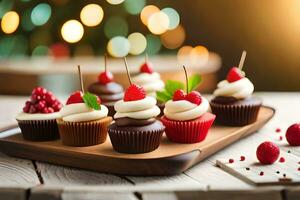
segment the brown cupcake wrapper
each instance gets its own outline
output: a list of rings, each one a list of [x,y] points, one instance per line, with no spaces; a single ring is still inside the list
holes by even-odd
[[[109,117],[105,117],[105,118],[98,120],[86,122],[68,122],[64,121],[61,119],[57,119],[57,122],[62,143],[65,145],[70,146],[88,146],[100,144],[105,142],[107,137],[107,128],[110,124],[113,118]]]
[[[217,104],[212,102],[210,103],[212,112],[216,115],[216,122],[223,125],[230,126],[242,126],[247,125],[253,123],[257,120],[257,118],[261,104],[256,104],[236,105],[227,105]]]
[[[114,117],[112,116],[114,116],[116,112],[114,108],[114,106],[108,105],[105,106],[108,108],[108,116]]]
[[[149,131],[129,131],[109,129],[108,131],[113,148],[118,152],[123,153],[135,154],[140,153],[145,153],[153,151],[159,147],[162,136],[164,132],[164,128],[162,129],[155,130]]]
[[[17,120],[22,133],[23,137],[25,140],[36,141],[47,141],[59,139],[59,134],[58,127],[56,121],[56,119],[52,119],[48,120]]]

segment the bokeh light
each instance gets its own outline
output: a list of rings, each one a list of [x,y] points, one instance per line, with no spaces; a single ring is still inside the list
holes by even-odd
[[[182,65],[190,66],[191,64],[191,53],[193,49],[193,47],[191,46],[185,46],[181,47],[178,51],[177,56],[178,62]]]
[[[113,5],[121,4],[124,0],[106,0],[107,2]]]
[[[28,48],[28,42],[25,36],[21,35],[8,35],[10,36],[2,37],[0,40],[0,58],[4,57],[8,57],[12,56],[15,58],[20,57],[24,57]]]
[[[121,17],[117,16],[113,16],[109,18],[108,18],[105,23],[104,28],[104,33],[106,37],[110,39],[111,38],[117,36],[127,36],[128,34],[128,25],[125,19]]]
[[[19,25],[20,21],[19,15],[14,11],[8,11],[3,17],[1,23],[1,27],[4,33],[9,34],[10,34],[16,31]]]
[[[139,14],[142,10],[146,3],[146,0],[126,0],[123,5],[124,5],[125,8],[127,12],[133,15],[135,15]]]
[[[154,34],[158,35],[163,33],[167,31],[169,26],[169,19],[167,15],[165,13],[161,12],[158,12],[151,15],[148,21],[148,29]]]
[[[4,15],[4,14],[11,10],[13,7],[14,1],[10,0],[1,0],[0,3],[0,20]]]
[[[123,57],[127,55],[128,55],[130,48],[130,44],[127,38],[126,38],[122,36],[116,36],[109,40],[108,44],[107,45],[107,50],[111,56],[118,57]]]
[[[38,45],[40,46],[37,46],[33,49],[32,54],[32,56],[46,56],[48,55],[48,51],[49,51],[48,47],[43,45]]]
[[[49,5],[45,3],[41,3],[39,4],[33,8],[31,15],[31,20],[34,25],[39,26],[44,25],[49,19],[51,15],[51,9],[50,5]]]
[[[161,35],[161,39],[163,46],[164,46],[169,49],[175,49],[181,46],[185,40],[186,35],[185,32],[184,28],[180,25],[175,28],[176,29],[170,30],[166,32]]]
[[[145,6],[142,10],[140,16],[141,20],[144,25],[148,25],[148,21],[151,15],[153,15],[155,13],[159,12],[160,10],[159,8],[153,5],[147,5],[149,6]]]
[[[82,25],[79,21],[75,20],[70,20],[66,22],[65,22],[62,27],[61,30],[61,34],[64,40],[70,43],[75,43],[81,40],[82,36],[83,38],[84,30]]]
[[[168,16],[169,20],[169,24],[168,29],[170,30],[174,29],[179,25],[180,21],[180,17],[178,13],[175,9],[171,8],[165,8],[160,11],[164,13]]]
[[[203,66],[208,62],[209,56],[209,52],[206,47],[199,45],[192,49],[192,51],[190,53],[191,65],[194,66]]]
[[[137,32],[133,33],[128,36],[128,40],[130,44],[130,49],[129,53],[133,54],[134,55],[138,55],[142,53],[143,53],[146,48],[147,44],[147,41],[143,34],[139,33],[140,32]]]
[[[32,23],[31,18],[31,9],[26,9],[28,10],[25,10],[21,18],[22,18],[21,23],[22,28],[26,31],[32,31],[35,27],[36,26]]]
[[[96,26],[100,24],[103,18],[104,14],[102,7],[96,4],[89,4],[82,8],[80,15],[80,18],[83,24],[90,27]]]
[[[70,55],[70,51],[68,46],[62,43],[56,43],[50,46],[50,55],[54,57],[55,58],[62,58],[69,57]]]
[[[161,42],[159,37],[155,35],[149,34],[146,36],[147,44],[146,51],[149,55],[153,55],[158,53],[160,51],[161,47]]]

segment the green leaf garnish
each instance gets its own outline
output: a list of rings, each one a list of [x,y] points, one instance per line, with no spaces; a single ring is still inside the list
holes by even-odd
[[[172,99],[172,97],[168,92],[164,90],[165,91],[157,91],[156,93],[156,97],[158,101],[163,102],[167,102],[168,100]]]
[[[97,100],[97,96],[88,92],[86,92],[83,96],[83,100],[86,105],[91,108],[95,110],[100,110],[101,108],[101,107]]]
[[[184,89],[184,84],[182,82],[178,81],[171,80],[167,80],[165,86],[165,91],[172,97],[175,91],[179,89]]]
[[[196,74],[188,78],[188,93],[189,93],[194,90],[199,86],[202,81],[202,79],[200,75]]]

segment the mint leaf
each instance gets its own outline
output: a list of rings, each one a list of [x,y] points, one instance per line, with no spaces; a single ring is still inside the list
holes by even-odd
[[[176,90],[180,89],[184,89],[184,87],[185,87],[183,83],[179,81],[169,80],[167,80],[165,85],[165,89],[171,97],[171,99],[173,95]]]
[[[92,94],[88,92],[86,92],[83,96],[83,100],[86,105],[91,108],[95,110],[100,110],[101,108],[101,107],[97,100],[97,96]]]
[[[193,74],[190,78],[189,76],[188,83],[188,93],[189,93],[194,90],[199,86],[202,81],[202,79],[200,75],[196,74],[194,76]]]
[[[159,100],[161,102],[166,102],[171,99],[172,99],[172,95],[170,95],[167,91],[163,90],[165,91],[156,91],[156,96],[157,100]]]

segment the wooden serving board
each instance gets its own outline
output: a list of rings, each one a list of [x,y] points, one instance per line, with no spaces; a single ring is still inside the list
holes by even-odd
[[[18,128],[9,131],[15,131],[15,134],[7,137],[0,138],[0,150],[8,155],[35,160],[43,161],[56,164],[108,173],[127,175],[140,175],[144,176],[151,175],[171,175],[180,173],[188,169],[198,163],[205,158],[234,142],[258,130],[272,118],[275,112],[273,108],[263,106],[260,110],[258,120],[253,124],[242,127],[227,127],[214,125],[210,130],[207,137],[203,142],[192,144],[180,144],[169,142],[165,135],[159,148],[153,152],[141,154],[122,154],[114,151],[109,138],[104,144],[86,147],[73,147],[63,146],[60,140],[44,142],[35,142],[25,141],[22,137]],[[0,136],[8,133],[3,131]]]

